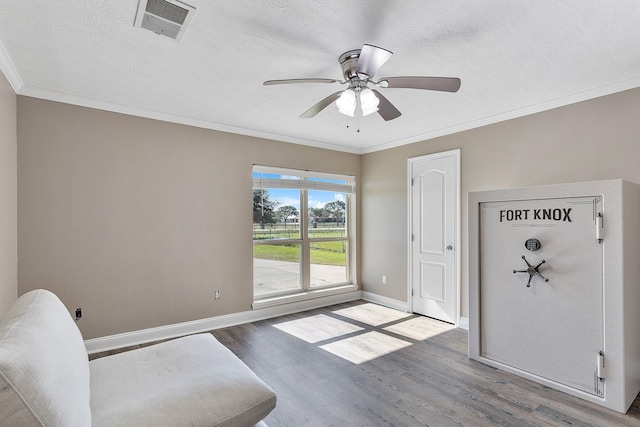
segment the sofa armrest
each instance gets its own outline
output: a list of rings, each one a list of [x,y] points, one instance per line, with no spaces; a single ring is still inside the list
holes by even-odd
[[[53,293],[45,290],[35,290],[20,296],[0,322],[0,426],[91,426],[89,363],[82,336],[66,307]]]

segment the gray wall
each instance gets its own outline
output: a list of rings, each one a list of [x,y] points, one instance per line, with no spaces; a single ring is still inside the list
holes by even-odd
[[[621,178],[640,184],[640,88],[472,130],[362,156],[361,164],[362,244],[361,282],[363,290],[407,302],[407,158],[458,148],[461,148],[462,249],[461,316],[468,317],[467,238],[467,195],[470,191],[559,183]],[[382,285],[381,274],[387,274],[387,285]]]
[[[640,120],[640,88],[542,113],[389,150],[359,156],[189,127],[18,96],[18,235],[19,249],[18,294],[40,286],[55,291],[70,309],[82,305],[85,315],[79,324],[86,339],[90,338],[248,310],[251,303],[251,214],[246,204],[251,192],[250,170],[253,163],[357,175],[360,222],[359,276],[363,290],[406,302],[407,266],[406,166],[408,158],[461,147],[462,201],[462,316],[468,316],[466,196],[468,191],[621,177],[640,184]],[[15,160],[15,153],[15,106],[15,95],[4,84],[0,105],[10,113],[1,115],[0,134],[14,134],[2,146],[2,176],[0,192],[2,204],[0,227],[10,238],[1,243],[11,258],[2,258],[1,280],[2,304],[15,298],[15,277],[11,277],[11,265],[15,269],[14,217],[4,215],[15,211]],[[212,292],[220,288],[223,300],[214,304]],[[388,284],[381,285],[381,274],[387,274]]]
[[[70,309],[83,307],[83,319],[78,323],[85,339],[250,310],[252,301],[252,216],[250,204],[252,189],[251,171],[253,163],[360,176],[360,156],[196,128],[19,96],[18,102],[18,186],[19,294],[41,287],[54,291]],[[214,302],[214,290],[221,290],[221,301]]]
[[[17,144],[16,121],[17,110],[15,93],[2,72],[0,70],[0,318],[17,297],[17,169]]]

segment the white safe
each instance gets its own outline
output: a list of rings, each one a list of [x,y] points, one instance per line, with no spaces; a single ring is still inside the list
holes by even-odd
[[[640,186],[621,180],[601,181],[469,193],[469,357],[623,413],[627,411],[640,390]]]

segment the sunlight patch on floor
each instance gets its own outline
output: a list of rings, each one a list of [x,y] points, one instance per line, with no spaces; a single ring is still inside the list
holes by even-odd
[[[455,326],[433,319],[370,303],[366,303],[333,311],[329,315],[322,314],[305,317],[272,325],[284,332],[318,347],[332,354],[355,364],[360,364],[408,347],[416,341],[423,341],[455,328]],[[362,326],[350,323],[352,321],[359,322]],[[340,320],[338,316],[351,320]]]
[[[320,346],[323,349],[331,353],[355,364],[366,362],[385,355],[412,345],[412,343],[395,338],[378,332],[373,331]]]
[[[339,310],[333,311],[333,313],[373,326],[377,326],[402,319],[413,315],[394,309],[371,303],[367,303]]]
[[[417,317],[382,328],[387,331],[421,341],[431,338],[439,334],[456,328],[455,326],[436,320],[425,317]]]
[[[277,328],[291,335],[310,343],[314,343],[334,338],[363,330],[363,328],[331,317],[326,315],[322,315],[311,316],[274,325]]]

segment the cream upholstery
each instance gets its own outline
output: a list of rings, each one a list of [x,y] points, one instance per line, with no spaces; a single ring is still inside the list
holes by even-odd
[[[209,334],[199,334],[132,351],[90,361],[93,426],[97,427],[179,425],[251,426],[265,417],[275,407],[275,394],[238,358]],[[216,424],[210,424],[211,420],[216,420]]]
[[[0,323],[0,424],[8,426],[91,426],[90,397],[90,378],[88,358],[81,334],[66,308],[54,294],[46,291],[33,291],[19,298]]]
[[[55,295],[48,291],[38,290],[22,295],[0,322],[0,426],[222,426],[251,426],[260,422],[276,405],[276,394],[241,361],[210,334],[200,334],[102,358],[89,362],[80,332],[65,307]]]

